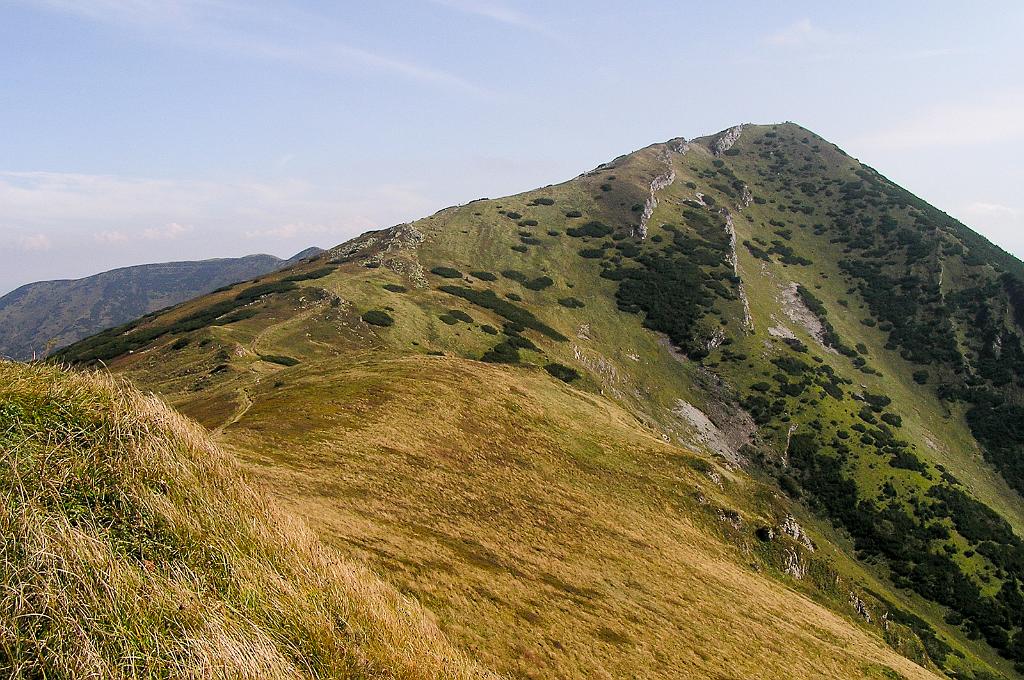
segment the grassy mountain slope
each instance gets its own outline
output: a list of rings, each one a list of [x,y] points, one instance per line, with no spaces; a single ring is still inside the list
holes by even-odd
[[[110,327],[119,325],[138,317],[212,291],[221,286],[262,275],[290,265],[321,252],[316,248],[310,248],[287,260],[268,255],[254,255],[238,258],[225,258],[200,261],[150,264],[122,268],[75,280],[44,281],[28,284],[0,297],[0,356],[23,360],[41,356]]]
[[[1019,320],[1020,263],[798,125],[736,127],[709,138],[652,145],[559,185],[496,200],[480,200],[339,245],[313,262],[216,293],[78,343],[58,356],[82,363],[103,360],[217,431],[231,449],[336,544],[365,557],[437,612],[446,631],[502,670],[546,677],[643,668],[710,673],[684,650],[709,651],[704,621],[717,638],[742,630],[730,657],[773,636],[731,617],[749,602],[776,601],[772,588],[802,592],[855,628],[862,627],[921,665],[957,677],[1011,676],[1022,655],[1023,507],[1020,494]],[[761,585],[706,586],[716,596],[680,606],[681,582],[708,584],[727,572]],[[788,662],[826,657],[805,642],[808,628],[787,618],[797,649]],[[804,672],[780,659],[749,673]],[[872,669],[835,666],[833,675],[871,674]],[[806,610],[787,603],[778,616]],[[798,539],[806,529],[817,548]]]
[[[451,646],[425,611],[358,564],[342,560],[299,521],[281,511],[240,479],[237,465],[211,442],[206,432],[161,403],[100,375],[70,375],[55,368],[0,362],[0,488],[6,501],[0,516],[4,539],[0,573],[0,667],[14,678],[127,677],[322,678],[495,678]]]

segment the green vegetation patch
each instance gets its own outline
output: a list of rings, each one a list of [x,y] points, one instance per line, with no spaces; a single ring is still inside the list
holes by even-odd
[[[462,286],[447,285],[438,288],[443,292],[463,298],[480,307],[491,310],[508,320],[537,331],[550,338],[559,341],[565,341],[568,339],[556,330],[539,320],[529,311],[521,307],[501,299],[492,290],[485,290],[481,291]]]
[[[431,273],[440,277],[452,279],[462,278],[462,273],[458,270],[454,268],[445,266],[437,266],[430,270]]]
[[[293,274],[281,279],[284,281],[294,282],[317,279],[325,277],[329,275],[335,271],[335,267],[324,267],[306,272]]]
[[[381,327],[388,327],[394,325],[394,319],[388,314],[381,310],[370,310],[362,314],[361,319],[365,322],[369,324]]]
[[[610,235],[615,229],[599,221],[590,221],[578,227],[570,227],[565,231],[569,236],[576,237],[593,237],[598,238]]]
[[[559,363],[551,362],[544,367],[547,372],[554,377],[567,383],[574,381],[580,377],[580,373],[574,369]]]
[[[263,361],[284,366],[293,366],[299,364],[299,360],[293,357],[282,355],[260,354],[259,357]]]

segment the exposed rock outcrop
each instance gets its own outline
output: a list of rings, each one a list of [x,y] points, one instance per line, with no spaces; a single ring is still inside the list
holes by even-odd
[[[797,283],[792,282],[783,287],[779,300],[785,313],[790,320],[802,327],[825,349],[832,353],[838,353],[825,343],[825,329],[820,319],[809,309],[800,296]]]
[[[802,527],[792,515],[787,515],[779,526],[780,532],[790,537],[799,543],[810,552],[815,552],[815,546],[813,542]]]
[[[865,602],[854,592],[850,590],[849,595],[849,601],[859,616],[869,623],[872,621],[872,616]]]
[[[734,223],[731,214],[727,209],[723,208],[721,212],[725,216],[726,226],[730,240],[730,251],[726,258],[733,270],[734,275],[738,281],[737,286],[739,296],[743,305],[744,313],[744,329],[749,333],[753,333],[755,330],[748,297],[747,297],[739,267],[737,251],[737,238]]]
[[[783,568],[783,572],[800,581],[807,576],[808,569],[807,565],[803,559],[798,548],[791,547],[786,549],[784,557]]]
[[[719,156],[732,147],[739,138],[742,132],[743,126],[742,124],[730,128],[719,135],[711,143],[711,150],[714,155]]]
[[[662,157],[667,166],[667,170],[662,174],[655,177],[650,184],[649,195],[645,203],[639,226],[635,230],[635,235],[642,239],[646,237],[648,222],[658,204],[656,193],[674,184],[676,175],[671,155],[673,152],[683,156],[689,148],[689,143],[684,139],[680,138],[669,142],[663,152]]]

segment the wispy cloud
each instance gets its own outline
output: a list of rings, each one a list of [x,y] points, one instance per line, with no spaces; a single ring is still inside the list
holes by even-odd
[[[435,4],[447,7],[454,10],[494,21],[510,26],[550,36],[555,35],[546,25],[518,10],[504,4],[487,0],[430,0]]]
[[[47,235],[42,233],[22,236],[18,238],[18,244],[22,250],[31,252],[36,251],[44,251],[49,250],[52,246],[51,238]]]
[[[338,226],[332,227],[321,224],[315,224],[297,223],[293,222],[279,226],[256,230],[249,230],[245,232],[245,237],[251,239],[258,238],[281,239],[293,239],[299,236],[312,236],[328,234],[338,229]]]
[[[974,216],[1009,219],[1018,219],[1022,217],[1022,213],[1019,209],[1009,206],[997,203],[979,201],[975,201],[964,207],[964,213]]]
[[[848,43],[848,37],[818,27],[810,19],[804,18],[768,35],[764,38],[764,42],[768,45],[779,48],[829,47],[841,43]]]
[[[225,53],[233,56],[280,62],[311,70],[370,74],[383,73],[468,91],[480,91],[477,87],[455,74],[423,64],[357,46],[332,38],[332,21],[327,17],[290,9],[281,4],[257,2],[243,3],[231,0],[18,0],[24,4],[48,11],[72,15],[95,22],[119,27],[139,39],[167,42],[192,49]]]
[[[16,226],[24,234],[52,234],[75,235],[100,244],[121,244],[182,239],[215,230],[224,240],[239,236],[283,238],[318,233],[346,236],[421,214],[436,206],[413,187],[390,184],[353,188],[316,185],[288,178],[277,182],[176,180],[69,173],[0,171],[0,225]],[[296,225],[328,225],[320,231]]]
[[[869,133],[851,141],[850,147],[876,151],[881,150],[886,151],[933,148],[945,148],[1008,142],[1024,139],[1024,92],[1002,92],[968,103],[957,101],[935,106],[912,115],[887,128]]]
[[[149,240],[154,240],[158,241],[167,240],[174,240],[186,234],[190,233],[195,229],[190,225],[183,225],[176,222],[172,222],[162,227],[156,228],[148,228],[142,231],[142,238]]]

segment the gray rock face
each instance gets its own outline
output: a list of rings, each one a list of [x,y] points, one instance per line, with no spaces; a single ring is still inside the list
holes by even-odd
[[[732,147],[739,138],[742,132],[743,126],[742,124],[730,128],[724,132],[711,143],[711,150],[714,155],[719,156]]]
[[[650,185],[649,195],[645,203],[640,222],[635,233],[642,239],[646,237],[648,222],[658,204],[656,193],[672,185],[676,177],[671,155],[673,152],[680,155],[684,155],[689,148],[688,142],[682,138],[669,142],[663,154],[664,160],[667,166],[667,170],[653,179]]]
[[[782,522],[780,526],[780,530],[783,534],[787,535],[805,547],[809,552],[815,552],[815,545],[799,523],[795,519],[792,515],[787,515]]]

